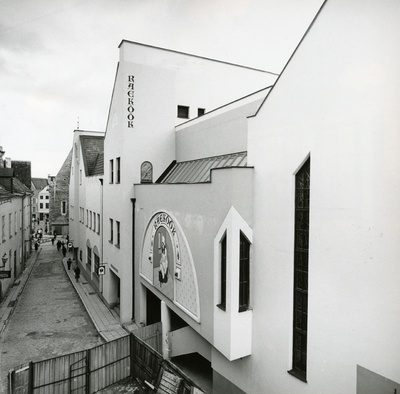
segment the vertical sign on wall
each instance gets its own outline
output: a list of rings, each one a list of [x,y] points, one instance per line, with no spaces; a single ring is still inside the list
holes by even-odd
[[[132,75],[128,75],[127,96],[127,101],[128,105],[127,110],[127,122],[128,128],[133,128],[134,126],[134,94],[135,96],[134,76]]]

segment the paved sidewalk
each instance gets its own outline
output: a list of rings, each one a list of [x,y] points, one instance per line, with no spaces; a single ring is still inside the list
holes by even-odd
[[[128,335],[129,332],[121,325],[118,319],[108,308],[104,303],[90,284],[82,274],[78,282],[76,282],[72,265],[70,270],[67,269],[67,262],[68,256],[63,259],[64,267],[69,277],[84,305],[97,330],[103,339],[108,342],[119,338]]]
[[[26,283],[29,277],[34,266],[41,249],[37,251],[33,251],[26,263],[26,267],[24,271],[18,279],[17,279],[5,298],[0,305],[0,337],[1,337],[5,329],[9,319],[13,312],[15,308],[18,301],[18,298],[23,291]]]

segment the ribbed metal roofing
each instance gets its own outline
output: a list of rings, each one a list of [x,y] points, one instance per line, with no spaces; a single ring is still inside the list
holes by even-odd
[[[169,173],[161,181],[161,183],[197,183],[210,182],[211,170],[217,168],[240,167],[247,167],[247,152],[236,153],[218,156],[200,159],[176,163]]]

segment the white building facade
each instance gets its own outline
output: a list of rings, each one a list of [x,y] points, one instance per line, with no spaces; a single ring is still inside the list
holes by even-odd
[[[101,290],[108,305],[119,305],[121,322],[135,321],[139,325],[163,322],[163,355],[190,371],[188,354],[205,361],[211,391],[215,393],[392,393],[400,390],[400,301],[399,228],[396,212],[400,194],[400,149],[398,115],[400,91],[398,84],[399,56],[394,56],[400,37],[397,17],[400,5],[391,1],[331,0],[326,1],[277,81],[268,73],[125,41],[120,45],[120,56],[104,142],[103,188],[96,182],[79,185],[75,174],[74,226],[82,251],[90,238],[79,220],[80,210],[102,211],[102,259],[105,269]]]

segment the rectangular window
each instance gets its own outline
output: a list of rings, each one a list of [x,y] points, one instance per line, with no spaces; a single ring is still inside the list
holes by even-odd
[[[47,196],[46,194],[45,199],[47,199],[48,201],[49,197],[48,194]]]
[[[121,180],[120,176],[121,168],[120,170],[121,161],[119,157],[117,158],[116,159],[116,183],[120,183],[120,178]]]
[[[100,265],[100,260],[99,256],[95,253],[93,253],[94,257],[94,271],[96,275],[97,277],[98,275],[98,273]]]
[[[93,213],[93,229],[92,227],[93,231],[96,231],[96,213]]]
[[[12,236],[12,215],[10,212],[9,217],[9,238],[13,237]]]
[[[40,203],[39,206],[40,209],[43,209],[43,203]]]
[[[16,235],[17,233],[17,212],[15,212],[14,215],[14,231]]]
[[[92,253],[92,249],[89,247],[87,247],[87,268],[89,271],[90,273],[91,269]]]
[[[113,219],[110,219],[110,237],[109,242],[112,243],[113,243]]]
[[[89,228],[92,229],[92,218],[93,214],[92,211],[90,211],[89,216],[90,219]]]
[[[226,310],[226,269],[227,247],[227,238],[226,234],[225,234],[220,244],[221,248],[221,254],[220,258],[221,270],[220,275],[221,273],[221,281],[220,286],[221,284],[220,297],[220,304],[218,305],[221,309]]]
[[[205,113],[205,109],[203,108],[198,108],[198,117],[203,116]]]
[[[45,208],[48,209],[49,209],[49,203],[45,203]]]
[[[97,233],[100,234],[100,214],[97,214]]]
[[[86,208],[86,225],[88,228],[89,222],[89,212]]]
[[[67,211],[67,201],[63,200],[61,203],[61,213],[62,215],[66,215]]]
[[[110,170],[110,175],[109,177],[110,181],[109,181],[111,184],[114,183],[114,160],[110,160],[110,165],[109,172]]]
[[[307,335],[308,305],[308,266],[309,244],[309,211],[310,189],[310,160],[309,158],[296,175],[295,184],[295,223],[294,234],[295,238],[294,253],[294,289],[293,312],[293,338],[292,369],[289,373],[306,382],[307,358]]]
[[[180,118],[188,119],[189,117],[189,107],[187,106],[178,105],[177,110],[177,117]]]
[[[249,306],[250,290],[250,243],[244,235],[240,232],[240,246],[239,277],[239,312],[247,310]]]
[[[120,247],[120,222],[118,221],[116,221],[116,233],[117,239],[116,246]]]
[[[6,237],[5,232],[5,215],[3,215],[2,218],[2,242],[5,242]]]
[[[41,200],[44,198],[43,195],[40,195],[39,198]]]

